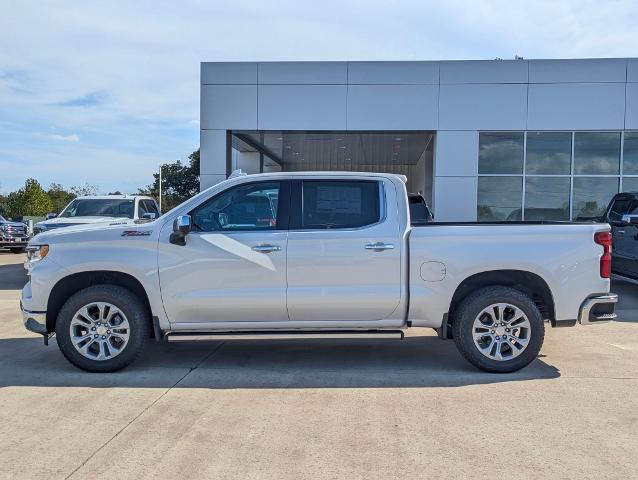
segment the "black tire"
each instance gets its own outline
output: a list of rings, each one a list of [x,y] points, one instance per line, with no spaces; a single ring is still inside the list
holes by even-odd
[[[140,299],[128,289],[119,286],[106,284],[88,287],[71,296],[62,307],[58,315],[55,329],[58,346],[63,354],[72,364],[85,371],[100,373],[113,372],[121,369],[133,362],[140,354],[150,334],[150,320],[149,313]],[[130,329],[128,342],[118,354],[112,358],[101,360],[93,360],[81,354],[72,343],[70,330],[71,322],[76,312],[92,302],[106,302],[112,304],[123,312],[129,324]]]
[[[472,293],[464,299],[457,310],[453,320],[453,335],[456,346],[465,359],[478,368],[491,373],[508,373],[516,371],[526,366],[538,356],[544,340],[545,326],[542,316],[538,308],[528,296],[521,292],[512,288],[499,286],[492,286],[483,288]],[[526,315],[530,325],[528,343],[525,349],[517,356],[509,359],[501,360],[493,359],[481,353],[473,338],[473,323],[482,310],[495,303],[507,303],[519,308]]]
[[[25,252],[25,248],[23,247],[16,248],[14,247],[15,248],[10,248],[11,253],[18,254],[23,253]]]

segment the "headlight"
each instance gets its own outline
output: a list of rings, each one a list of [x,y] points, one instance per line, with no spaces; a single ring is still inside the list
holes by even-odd
[[[0,231],[6,231],[8,228],[9,227],[5,224],[1,224],[3,225],[0,225]]]
[[[49,245],[30,245],[26,247],[27,258],[27,262],[32,263],[42,260],[49,252]]]

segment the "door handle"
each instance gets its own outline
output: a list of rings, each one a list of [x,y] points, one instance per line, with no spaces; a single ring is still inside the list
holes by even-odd
[[[618,230],[617,233],[621,234],[625,234],[627,232],[624,230]]]
[[[365,245],[365,249],[368,250],[380,251],[387,250],[391,250],[395,248],[393,244],[388,244],[380,242],[375,242],[377,243],[370,243]]]
[[[281,247],[277,245],[263,244],[252,247],[252,250],[257,252],[264,253],[270,253],[274,251],[280,251]]]

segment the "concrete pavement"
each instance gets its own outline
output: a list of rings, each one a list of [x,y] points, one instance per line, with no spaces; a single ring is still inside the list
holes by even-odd
[[[44,348],[41,338],[22,330],[18,310],[19,288],[25,281],[21,267],[22,255],[0,254],[0,478],[225,478],[262,479],[349,478],[353,479],[494,478],[638,478],[638,297],[634,283],[615,281],[621,300],[622,321],[596,326],[548,330],[540,358],[524,370],[507,376],[480,373],[461,359],[452,342],[440,342],[431,331],[415,329],[405,341],[238,342],[168,345],[150,343],[141,360],[122,372],[100,375],[80,372],[65,361],[54,342]]]

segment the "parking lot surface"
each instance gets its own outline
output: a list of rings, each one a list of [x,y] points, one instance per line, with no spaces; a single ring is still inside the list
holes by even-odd
[[[604,325],[547,330],[544,348],[535,363],[515,374],[497,375],[480,372],[461,359],[452,341],[439,341],[431,330],[413,329],[404,341],[381,340],[292,342],[267,341],[169,345],[150,343],[138,362],[116,374],[88,374],[66,363],[53,340],[47,348],[40,337],[24,331],[19,318],[19,290],[26,281],[21,263],[24,256],[0,252],[0,478],[115,478],[368,479],[478,478],[638,478],[638,285],[615,279],[613,290],[621,294],[619,321]]]

